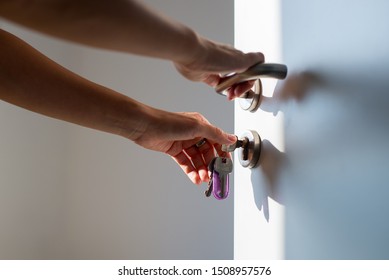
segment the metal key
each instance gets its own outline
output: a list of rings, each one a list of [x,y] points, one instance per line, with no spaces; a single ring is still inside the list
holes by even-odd
[[[221,148],[223,152],[231,152],[235,151],[235,149],[239,148],[243,148],[247,145],[248,141],[248,139],[246,138],[240,139],[239,140],[237,136],[237,141],[230,145],[223,144]]]
[[[229,174],[232,172],[233,168],[233,164],[231,159],[226,157],[217,157],[215,160],[214,165],[214,169],[212,174],[213,194],[215,198],[219,200],[227,198],[227,197],[229,193]]]

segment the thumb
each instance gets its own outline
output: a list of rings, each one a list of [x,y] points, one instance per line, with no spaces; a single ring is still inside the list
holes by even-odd
[[[232,144],[237,141],[237,137],[233,134],[229,134],[225,132],[219,128],[210,124],[203,124],[200,129],[199,134],[199,136],[207,139],[211,141],[212,142],[222,144]]]
[[[254,65],[254,64],[261,63],[265,61],[264,55],[260,52],[251,52],[245,54],[241,57],[241,61],[239,62],[240,66],[237,72],[242,72],[246,70],[250,67]]]

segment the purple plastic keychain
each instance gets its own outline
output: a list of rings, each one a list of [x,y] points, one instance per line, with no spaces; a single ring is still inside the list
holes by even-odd
[[[212,194],[216,199],[221,200],[227,198],[229,193],[229,174],[231,173],[233,168],[233,164],[231,159],[226,157],[215,157],[209,165],[209,171],[211,172],[211,176],[210,181],[208,185],[208,189],[205,192],[205,194],[208,198]]]

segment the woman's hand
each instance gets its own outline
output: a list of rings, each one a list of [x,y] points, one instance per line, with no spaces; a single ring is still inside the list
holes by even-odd
[[[221,151],[221,144],[233,144],[236,140],[236,136],[225,133],[220,129],[212,125],[199,113],[173,113],[150,108],[149,119],[144,131],[134,142],[145,148],[165,153],[171,156],[194,184],[198,184],[209,181],[208,168],[209,163],[215,156],[215,150],[218,155],[230,157],[229,154]],[[207,139],[204,141],[200,140]]]
[[[193,56],[184,62],[176,62],[175,65],[176,69],[186,78],[193,81],[202,81],[213,87],[219,84],[222,76],[230,73],[243,72],[251,66],[257,63],[264,62],[264,58],[263,54],[258,52],[254,53],[244,53],[230,46],[216,43],[203,38],[199,38],[198,49]],[[250,89],[253,85],[254,81],[249,81],[234,86],[227,90],[227,98],[231,100],[241,95]]]

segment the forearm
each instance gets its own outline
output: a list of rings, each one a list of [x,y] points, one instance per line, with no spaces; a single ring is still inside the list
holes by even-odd
[[[41,114],[95,129],[123,136],[132,140],[140,136],[146,128],[151,108],[128,97],[91,82],[67,70],[49,59],[19,39],[8,33],[0,30],[0,99],[13,104]]]
[[[12,0],[0,0],[0,15],[10,20],[54,36],[101,48],[166,59],[176,62],[187,62],[194,58],[201,47],[196,33],[187,27],[171,19],[164,16],[139,2],[131,0],[117,0],[107,1],[85,0],[74,1],[64,0],[32,0],[28,1]]]

